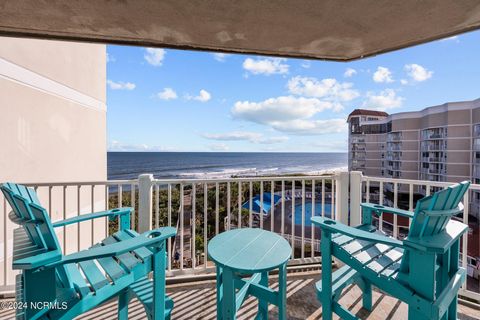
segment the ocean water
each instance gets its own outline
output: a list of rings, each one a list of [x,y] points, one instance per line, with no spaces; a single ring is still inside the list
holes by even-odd
[[[204,152],[108,152],[107,157],[108,180],[137,178],[139,174],[152,173],[157,179],[186,178],[227,178],[233,176],[255,176],[302,173],[307,174],[317,174],[326,171],[340,170],[347,167],[347,153],[270,153]]]

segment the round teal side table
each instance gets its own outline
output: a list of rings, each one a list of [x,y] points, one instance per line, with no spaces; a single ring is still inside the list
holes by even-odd
[[[286,267],[292,251],[288,242],[279,235],[266,230],[250,228],[243,228],[225,232],[217,235],[208,244],[208,255],[216,263],[217,277],[216,287],[217,291],[217,319],[231,320],[236,318],[236,313],[240,308],[245,299],[249,296],[255,296],[258,300],[259,308],[256,319],[268,319],[268,303],[279,307],[279,319],[286,319]],[[277,291],[268,287],[268,272],[279,268],[279,286]]]

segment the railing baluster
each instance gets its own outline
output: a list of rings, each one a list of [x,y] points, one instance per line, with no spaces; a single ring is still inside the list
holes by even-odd
[[[191,199],[192,203],[191,206],[192,213],[191,224],[192,236],[190,237],[191,245],[191,252],[192,268],[195,269],[196,267],[196,240],[195,242],[196,236],[196,185],[194,182],[192,185],[192,194]]]
[[[322,179],[321,184],[321,197],[322,211],[321,213],[323,219],[325,216],[325,179]],[[331,208],[330,217],[331,218],[333,219],[333,208]]]
[[[172,202],[172,188],[171,184],[167,184],[167,223],[170,228],[172,225],[172,212],[171,208]],[[172,267],[172,244],[171,237],[167,239],[168,245],[167,251],[168,261],[168,270],[171,271]]]
[[[271,194],[270,213],[270,231],[273,232],[274,232],[274,218],[275,204],[274,199],[275,185],[273,179],[271,182]]]
[[[123,204],[123,186],[120,184],[118,184],[117,188],[118,188],[117,192],[118,196],[118,207],[121,208],[122,208]]]
[[[383,181],[380,181],[379,188],[379,204],[383,206],[384,198]],[[379,230],[382,231],[383,231],[383,213],[379,218]]]
[[[109,209],[109,188],[108,184],[105,184],[105,211],[108,211]],[[107,217],[105,217],[105,237],[108,237],[109,235],[109,218]]]
[[[180,213],[179,221],[180,221],[179,225],[180,229],[180,270],[183,270],[184,266],[184,214],[184,187],[183,183],[180,183]]]
[[[336,219],[337,214],[334,209],[335,209],[335,181],[332,177],[331,182],[331,219]]]
[[[135,230],[136,222],[135,215],[136,217],[136,197],[135,192],[136,194],[135,185],[133,184],[131,184],[131,195],[130,193],[131,199],[132,213],[132,230]]]
[[[366,202],[370,202],[370,180],[367,180],[366,183]]]
[[[302,183],[302,203],[301,222],[301,258],[304,259],[305,255],[304,256],[305,236],[305,181],[303,178]]]
[[[464,233],[462,236],[462,250],[461,254],[462,262],[462,267],[466,269],[466,271],[468,267],[467,264],[468,242],[468,233]],[[464,206],[463,215],[463,223],[468,226],[469,214],[469,191],[467,191],[464,196],[463,201],[464,204],[467,204]],[[461,285],[463,289],[467,289],[467,281],[463,281],[465,282]]]
[[[238,228],[241,228],[242,226],[242,184],[240,180],[238,182]]]
[[[253,202],[252,198],[253,190],[253,185],[251,180],[249,183],[249,227],[251,228],[253,223],[252,218]]]
[[[263,229],[263,220],[264,216],[263,209],[264,208],[263,201],[264,196],[263,195],[264,190],[263,185],[263,181],[260,181],[260,208],[259,210],[260,228]]]
[[[286,181],[282,180],[281,185],[281,231],[282,237],[284,233],[285,215],[285,182]]]
[[[230,182],[227,182],[227,228],[225,229],[230,230],[231,222],[231,187]]]
[[[292,253],[292,257],[290,258],[294,259],[295,257],[294,252],[295,254],[295,195],[295,180],[292,180],[292,188],[291,207],[291,239]]]
[[[80,203],[81,195],[81,185],[78,185],[77,188],[77,216],[80,216],[81,214],[81,201]],[[81,245],[81,232],[80,223],[77,223],[77,251],[80,251]]]
[[[398,218],[396,214],[393,214],[393,236],[396,240],[398,237]],[[398,202],[398,183],[396,182],[394,182],[394,208],[397,208]]]
[[[63,186],[63,220],[66,220],[67,216],[66,211],[66,193],[67,185]],[[66,254],[67,254],[66,239],[66,226],[64,226],[63,229],[63,253]]]
[[[160,212],[159,214],[160,208],[160,195],[159,197],[160,191],[160,187],[157,183],[155,186],[155,193],[156,191],[155,198],[155,228],[159,228],[160,222],[159,223],[160,216]]]
[[[94,187],[96,186],[92,184],[91,187],[91,211],[92,213],[95,212],[95,192]],[[95,242],[95,221],[93,220],[91,220],[91,244],[92,246]]]
[[[311,212],[310,219],[315,216],[316,212],[315,193],[316,195],[315,184],[315,180],[312,179],[311,196]],[[314,255],[314,248],[315,230],[314,225],[310,220],[311,232],[311,256],[313,259]]]
[[[203,225],[204,233],[204,243],[203,241],[204,249],[204,267],[206,270],[207,266],[207,257],[208,251],[207,253],[208,231],[208,226],[207,222],[208,218],[208,188],[207,183],[204,183],[204,227]]]
[[[215,235],[219,234],[219,184],[218,181],[215,185]]]
[[[4,239],[3,243],[4,247],[3,251],[4,253],[4,286],[8,285],[8,276],[7,272],[8,268],[8,262],[7,264],[8,258],[7,260],[8,241],[5,240],[7,239]],[[7,202],[5,198],[3,198],[3,218],[4,222],[3,233],[5,238],[7,237]]]
[[[413,212],[412,211],[414,210],[413,199],[413,185],[411,182],[409,185],[409,211]],[[411,218],[408,218],[409,222],[409,227],[411,223]]]
[[[49,185],[48,190],[49,207],[49,211],[48,213],[50,218],[52,218],[52,188],[54,187],[50,186]]]

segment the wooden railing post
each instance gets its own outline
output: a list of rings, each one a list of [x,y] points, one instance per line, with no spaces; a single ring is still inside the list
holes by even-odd
[[[152,229],[152,195],[153,181],[154,179],[152,174],[141,174],[138,179],[139,183],[139,192],[138,215],[138,232],[142,233],[148,231]]]

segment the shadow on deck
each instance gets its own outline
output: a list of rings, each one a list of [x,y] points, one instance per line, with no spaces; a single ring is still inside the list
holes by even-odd
[[[200,319],[211,320],[216,319],[216,308],[215,281],[205,281],[200,282],[169,285],[167,291],[176,303],[171,319]],[[309,271],[311,272],[289,273],[288,278],[287,305],[288,319],[308,320],[321,319],[322,315],[321,306],[316,297],[315,283],[320,277],[320,271]],[[342,305],[346,306],[362,319],[407,319],[407,305],[389,296],[374,290],[373,295],[373,311],[370,313],[361,308],[361,291],[355,286],[349,286],[340,301]],[[116,319],[116,301],[111,301],[76,319],[95,320],[105,320]],[[238,313],[238,319],[253,319],[257,310],[257,302],[252,298],[248,298]],[[463,305],[459,305],[458,319],[479,319],[480,311]],[[129,319],[146,319],[143,307],[134,299],[129,308]],[[0,319],[14,319],[14,311],[0,311]],[[270,306],[269,319],[277,319],[277,312],[276,307]],[[276,276],[271,276],[271,288],[277,288]]]

